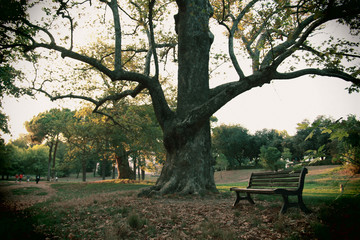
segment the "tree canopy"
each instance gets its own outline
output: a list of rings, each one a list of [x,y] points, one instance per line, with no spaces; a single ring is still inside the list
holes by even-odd
[[[126,2],[111,0],[89,1],[61,0],[36,2],[29,4],[25,1],[13,1],[9,3],[14,7],[14,11],[4,12],[0,24],[2,39],[0,46],[1,55],[13,57],[8,60],[14,66],[21,60],[31,61],[33,69],[30,89],[46,94],[51,99],[76,98],[89,101],[94,104],[94,112],[106,113],[105,107],[117,101],[149,95],[152,103],[156,118],[163,132],[163,141],[167,154],[167,159],[157,185],[144,194],[162,193],[199,193],[216,191],[213,175],[214,160],[211,155],[209,118],[225,104],[240,94],[275,80],[288,80],[307,75],[315,75],[339,78],[352,83],[349,92],[357,91],[359,86],[359,32],[360,0],[270,0],[232,1],[184,0],[170,1],[156,0],[144,1],[138,0]],[[210,30],[210,21],[212,17],[223,27],[228,39],[227,55],[237,74],[236,78],[211,88],[209,84],[209,74],[210,50],[215,36]],[[168,57],[172,49],[177,69],[177,96],[176,107],[166,94],[164,80],[171,76],[166,70]],[[342,39],[337,35],[321,39],[316,37],[323,33],[328,25],[335,22],[348,27],[354,39]],[[88,25],[93,27],[89,36],[98,35],[94,44],[84,40],[81,29],[89,29]],[[245,54],[251,61],[251,71],[246,70],[241,57]],[[50,66],[56,62],[56,69]]]

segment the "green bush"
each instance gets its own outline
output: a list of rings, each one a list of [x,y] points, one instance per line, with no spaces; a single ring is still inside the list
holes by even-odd
[[[127,221],[130,227],[134,229],[139,229],[143,227],[145,225],[146,221],[145,219],[140,218],[140,216],[135,213],[133,213],[128,216]]]
[[[274,171],[279,171],[277,170],[282,169],[285,167],[286,163],[285,161],[281,160],[281,153],[277,148],[273,147],[268,147],[262,146],[260,150],[260,164],[266,169],[268,169]]]

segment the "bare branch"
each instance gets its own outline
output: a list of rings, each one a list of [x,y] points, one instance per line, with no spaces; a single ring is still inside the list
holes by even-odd
[[[273,48],[272,51],[267,54],[264,58],[261,64],[261,68],[264,69],[271,64],[276,67],[280,65],[283,61],[299,48],[306,40],[308,36],[312,33],[314,29],[326,21],[323,19],[319,19],[314,22],[315,17],[316,16],[312,15],[299,24],[298,28],[294,32],[293,34],[289,36],[287,40],[283,43]],[[300,36],[300,35],[306,27],[308,27],[304,33]]]
[[[150,36],[150,48],[154,57],[155,71],[155,78],[157,79],[159,75],[159,70],[158,57],[156,52],[156,48],[154,36],[153,16],[153,10],[155,3],[156,0],[149,0],[149,18]]]
[[[59,0],[60,6],[61,7],[57,10],[56,14],[61,16],[62,18],[67,19],[69,20],[70,24],[70,48],[68,49],[72,50],[73,46],[73,34],[74,30],[73,19],[71,17],[66,5],[68,1],[66,3],[61,0]]]
[[[111,9],[113,13],[114,22],[115,34],[115,63],[114,67],[115,71],[118,71],[122,69],[122,59],[121,50],[122,48],[121,31],[120,17],[119,14],[117,0],[110,0],[112,1],[108,3],[108,5]]]
[[[228,45],[230,58],[232,62],[234,67],[240,78],[240,79],[244,79],[246,77],[245,76],[238,62],[234,52],[234,49],[233,45],[235,32],[237,31],[239,23],[244,16],[257,1],[258,3],[258,0],[252,0],[240,13],[237,17],[233,22],[233,25],[229,33],[229,41]]]
[[[352,83],[356,85],[360,85],[360,79],[355,78],[349,74],[346,73],[337,69],[325,69],[307,68],[309,69],[304,69],[288,73],[278,73],[278,72],[274,74],[273,79],[286,80],[288,80],[296,78],[307,75],[315,75],[339,78]]]

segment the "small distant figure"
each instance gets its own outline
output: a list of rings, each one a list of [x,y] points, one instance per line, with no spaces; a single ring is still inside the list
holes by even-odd
[[[57,182],[58,181],[58,177],[56,175],[55,181]]]
[[[16,181],[17,183],[18,181],[19,175],[17,174],[15,175]]]
[[[37,185],[40,180],[40,176],[38,174],[36,177],[36,183]]]
[[[19,178],[20,184],[22,182],[23,174],[21,174],[20,173]]]
[[[30,177],[31,176],[27,175],[27,182],[30,182]]]

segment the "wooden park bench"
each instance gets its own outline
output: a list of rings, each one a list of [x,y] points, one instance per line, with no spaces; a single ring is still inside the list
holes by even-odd
[[[240,200],[247,199],[251,204],[255,204],[252,198],[251,199],[251,194],[277,194],[282,195],[283,199],[283,205],[280,211],[280,214],[284,214],[289,207],[300,207],[301,210],[306,213],[310,213],[311,212],[305,205],[302,198],[302,192],[303,192],[305,176],[308,172],[307,168],[303,168],[300,170],[287,170],[276,172],[270,172],[252,173],[249,179],[248,186],[247,188],[243,188],[233,187],[229,189],[236,192],[236,200],[234,206],[238,204]],[[297,196],[298,201],[294,203],[289,203],[289,196]],[[240,193],[242,193],[246,196],[241,196]]]

